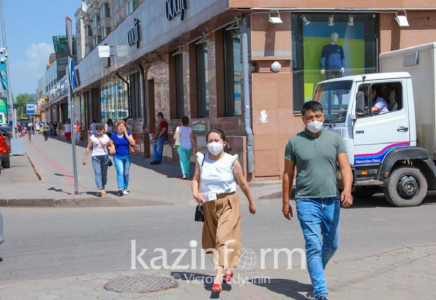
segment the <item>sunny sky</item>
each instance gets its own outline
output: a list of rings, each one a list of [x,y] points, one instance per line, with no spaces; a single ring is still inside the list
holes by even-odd
[[[75,22],[74,14],[76,10],[80,5],[81,0],[0,0],[3,4],[8,51],[11,80],[10,83],[14,97],[21,93],[36,94],[38,80],[44,75],[45,71],[46,62],[49,58],[49,54],[54,52],[52,38],[52,36],[59,35],[65,35],[65,17],[68,16],[73,20],[73,34],[75,29]],[[3,48],[3,41],[1,38],[0,43]]]

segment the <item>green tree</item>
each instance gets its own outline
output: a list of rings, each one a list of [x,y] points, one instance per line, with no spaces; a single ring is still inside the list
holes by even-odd
[[[28,102],[32,102],[36,103],[36,101],[33,97],[29,96],[26,92],[26,94],[19,94],[16,98],[14,102],[14,103],[18,105],[17,112],[17,118],[20,119],[20,117],[27,118],[31,116],[29,115],[27,115],[26,112],[26,103]]]

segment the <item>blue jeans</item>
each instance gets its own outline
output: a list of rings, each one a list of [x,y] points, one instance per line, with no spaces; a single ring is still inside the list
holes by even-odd
[[[162,161],[163,149],[166,139],[165,135],[164,137],[156,138],[153,147],[153,157],[155,161],[161,162]]]
[[[182,173],[182,175],[185,174],[189,176],[190,176],[190,158],[192,150],[193,149],[186,148],[179,146],[179,148],[177,149],[179,156]]]
[[[98,190],[104,190],[107,182],[107,176],[108,162],[109,160],[108,155],[100,155],[98,156],[92,156],[92,164],[94,169],[95,177],[95,182]]]
[[[117,173],[117,181],[118,189],[121,190],[126,189],[128,188],[129,178],[129,173],[131,162],[131,158],[130,154],[125,156],[114,156],[114,163]]]
[[[314,290],[314,297],[324,296],[328,297],[327,287],[324,272],[326,265],[337,249],[339,245],[339,240],[340,232],[339,227],[340,205],[340,197],[334,197],[332,198],[296,198],[297,215],[304,235],[307,260],[307,265],[309,273]]]

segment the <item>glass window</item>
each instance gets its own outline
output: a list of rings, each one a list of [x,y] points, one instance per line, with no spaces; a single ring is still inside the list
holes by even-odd
[[[358,89],[359,92],[363,92],[363,102],[359,104],[359,100],[357,100],[356,109],[356,117],[361,118],[370,117],[393,112],[401,110],[403,108],[402,93],[402,84],[399,82],[384,82],[386,83],[368,84],[361,84]]]
[[[319,102],[322,104],[325,117],[325,122],[332,123],[340,123],[345,122],[346,115],[348,107],[350,95],[350,90],[352,85],[352,81],[343,81],[339,82],[334,82],[326,84],[322,84],[318,85],[314,95],[314,100]]]
[[[207,42],[202,42],[196,45],[197,74],[197,96],[198,118],[205,118],[209,117],[209,101],[208,78],[208,61]]]
[[[224,46],[225,80],[225,115],[228,117],[241,115],[241,105],[242,83],[242,73],[241,50],[240,30],[224,30]]]
[[[107,119],[117,120],[125,118],[128,116],[128,103],[127,90],[124,83],[118,80],[111,83],[104,87],[101,91],[101,118],[103,121],[107,121]]]
[[[377,72],[377,57],[378,53],[377,44],[378,21],[376,14],[306,14],[292,14],[292,43],[293,97],[294,111],[298,112],[304,102],[312,99],[314,90],[318,82],[327,79],[345,76]]]
[[[175,68],[176,90],[176,116],[179,120],[180,119],[184,116],[184,89],[183,82],[184,78],[183,73],[183,54],[177,54],[179,55],[175,55]]]

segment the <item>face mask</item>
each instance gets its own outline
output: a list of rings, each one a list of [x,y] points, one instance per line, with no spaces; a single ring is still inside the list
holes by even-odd
[[[312,122],[307,124],[306,126],[309,131],[313,133],[317,133],[321,131],[323,127],[323,122],[318,121],[314,121]]]
[[[96,133],[98,135],[102,135],[103,133],[103,131],[99,130],[97,130]]]
[[[123,131],[121,130],[117,130],[118,135],[119,134],[123,134]]]
[[[207,143],[207,148],[210,153],[214,155],[216,155],[220,154],[223,150],[223,144],[218,142]]]

